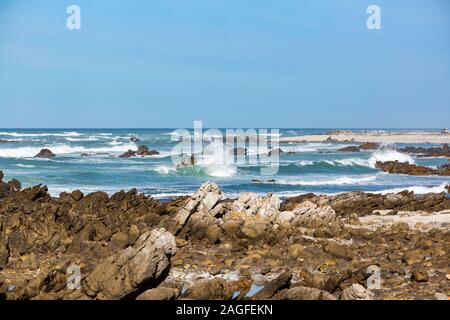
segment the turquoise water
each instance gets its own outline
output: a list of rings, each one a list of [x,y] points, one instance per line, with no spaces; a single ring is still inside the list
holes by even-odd
[[[163,198],[192,193],[205,181],[214,181],[227,193],[232,196],[244,191],[262,193],[273,192],[283,196],[290,196],[311,192],[329,194],[357,190],[384,192],[408,189],[419,193],[444,191],[444,186],[450,183],[450,177],[415,177],[383,173],[373,167],[375,160],[407,160],[421,165],[436,166],[446,163],[447,159],[437,158],[423,159],[401,154],[389,149],[356,153],[344,153],[335,151],[351,143],[308,143],[280,145],[281,150],[296,152],[292,154],[281,154],[278,173],[274,176],[262,176],[260,172],[264,164],[234,163],[221,163],[214,153],[205,156],[201,164],[193,168],[177,169],[170,155],[171,150],[179,142],[171,140],[173,129],[42,129],[36,130],[0,129],[0,140],[8,140],[0,143],[0,170],[3,170],[7,179],[15,177],[20,180],[25,187],[43,183],[47,185],[51,194],[56,195],[63,191],[79,189],[86,193],[99,190],[111,193],[124,189],[136,188],[140,191],[158,198]],[[159,151],[161,155],[148,157],[123,159],[118,156],[129,149],[135,149],[142,144]],[[329,132],[333,129],[280,129],[281,137]],[[48,148],[55,153],[56,157],[49,159],[38,159],[33,157],[43,148]],[[136,143],[130,142],[130,136],[138,137],[141,141]],[[90,156],[81,156],[86,152]]]

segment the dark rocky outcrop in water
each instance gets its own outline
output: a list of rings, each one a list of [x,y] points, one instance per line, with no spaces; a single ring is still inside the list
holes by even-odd
[[[376,143],[368,142],[367,142],[357,146],[350,146],[338,149],[337,151],[342,152],[359,152],[362,150],[374,150],[379,149],[380,145]]]
[[[135,157],[139,156],[143,157],[144,156],[148,156],[159,155],[160,153],[156,150],[151,150],[146,146],[143,145],[139,146],[137,151],[129,150],[124,153],[118,157],[124,158]]]
[[[419,147],[411,147],[399,148],[398,151],[406,153],[416,154],[420,157],[446,157],[450,158],[450,148],[448,144],[443,144],[442,147],[433,147],[429,148]]]
[[[418,176],[433,175],[450,176],[450,165],[444,165],[436,169],[430,168],[431,167],[419,166],[414,164],[410,164],[407,162],[403,162],[393,161],[383,162],[377,161],[375,166],[380,169],[386,172],[394,174],[402,174]]]
[[[81,192],[61,193],[59,197],[51,197],[43,185],[21,190],[10,190],[0,202],[0,299],[232,299],[312,299],[316,300],[393,299],[439,299],[449,292],[450,238],[448,213],[438,212],[450,208],[450,199],[443,193],[418,196],[410,192],[385,195],[355,192],[331,196],[309,194],[282,201],[274,193],[262,197],[252,193],[242,193],[238,199],[229,199],[216,184],[205,182],[193,195],[162,202],[133,190],[116,192],[112,197],[100,191],[85,195]],[[378,267],[382,273],[382,288],[375,290],[368,286],[370,276]],[[80,268],[80,285],[74,288],[67,285],[73,266]]]
[[[42,149],[36,156],[35,154],[35,158],[48,158],[55,157],[55,155],[51,150],[47,149]]]

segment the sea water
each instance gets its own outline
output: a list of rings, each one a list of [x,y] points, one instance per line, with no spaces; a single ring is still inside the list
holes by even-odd
[[[280,144],[281,150],[294,152],[280,155],[278,173],[273,176],[261,176],[261,168],[264,164],[252,163],[223,163],[215,152],[201,158],[197,166],[193,167],[178,168],[172,161],[171,151],[178,142],[172,141],[173,129],[0,129],[0,169],[5,173],[5,180],[16,177],[25,187],[41,184],[47,185],[51,195],[56,196],[63,191],[80,190],[84,192],[103,191],[111,194],[120,190],[135,188],[153,197],[166,199],[175,196],[191,194],[205,181],[215,181],[231,198],[242,192],[254,192],[260,194],[271,192],[286,197],[312,192],[319,194],[332,194],[357,190],[385,193],[409,190],[417,193],[440,192],[445,191],[445,186],[450,183],[450,178],[434,176],[418,177],[384,173],[374,167],[376,161],[398,160],[433,167],[449,162],[444,158],[420,158],[394,151],[394,147],[403,147],[407,145],[389,146],[380,150],[364,151],[357,153],[343,153],[336,150],[354,144],[328,142],[318,143]],[[146,157],[120,158],[119,155],[130,149],[136,150],[139,144],[160,151],[160,155]],[[324,133],[333,129],[280,129],[281,137]],[[33,157],[43,148],[48,148],[57,155],[53,158],[41,159]],[[130,137],[137,137],[141,140],[135,143],[130,141]]]

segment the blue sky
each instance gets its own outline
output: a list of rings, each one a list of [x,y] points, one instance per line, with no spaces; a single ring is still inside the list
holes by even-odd
[[[266,0],[133,0],[0,0],[0,127],[65,127],[191,127],[194,120],[203,120],[205,127],[411,127],[450,127],[450,2],[446,0],[333,0],[284,1]],[[66,28],[66,8],[72,4],[80,5],[82,14],[82,30],[71,31]],[[371,4],[380,5],[382,17],[382,30],[369,31],[366,27],[366,8]]]

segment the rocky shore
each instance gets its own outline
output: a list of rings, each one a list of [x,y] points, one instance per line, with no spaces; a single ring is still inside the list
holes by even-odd
[[[18,180],[3,184],[0,173],[0,299],[302,299],[311,300],[412,299],[447,299],[450,294],[450,200],[445,193],[419,196],[407,191],[388,195],[353,192],[332,196],[308,194],[283,200],[272,194],[263,197],[250,193],[242,193],[238,199],[230,199],[213,183],[206,182],[193,195],[162,202],[133,190],[119,192],[111,196],[101,191],[85,195],[81,192],[64,193],[53,199],[43,185],[21,190]],[[73,276],[73,270],[79,270],[79,282]]]

